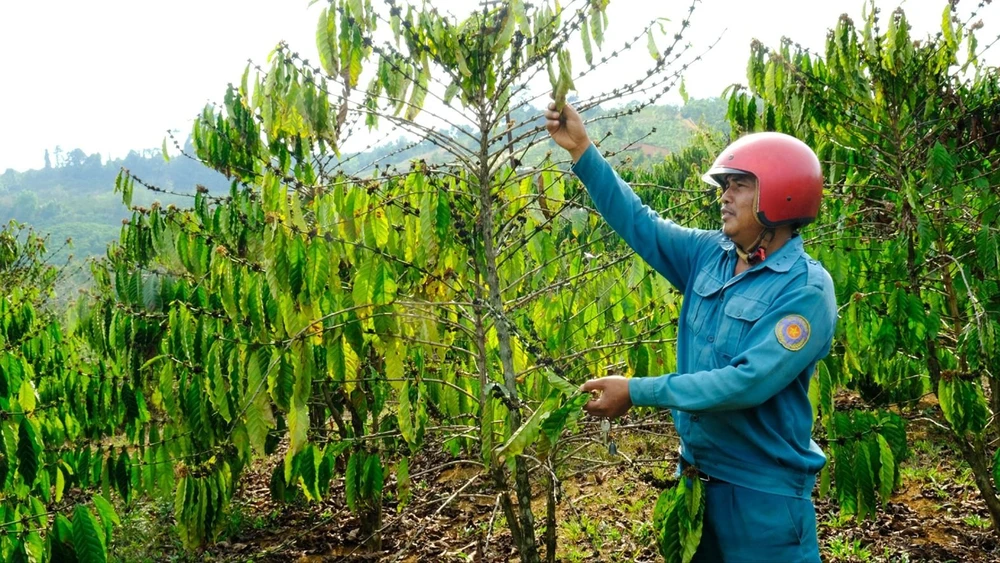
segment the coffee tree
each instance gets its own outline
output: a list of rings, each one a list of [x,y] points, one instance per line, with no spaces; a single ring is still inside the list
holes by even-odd
[[[0,229],[0,488],[5,492],[0,500],[0,557],[5,561],[105,561],[112,527],[119,520],[108,499],[109,489],[120,490],[115,480],[115,455],[104,441],[121,411],[110,404],[113,386],[110,374],[96,373],[75,338],[67,337],[61,324],[49,305],[57,282],[68,270],[52,264],[47,238],[14,221]],[[103,485],[104,493],[77,495],[71,504],[63,496],[75,489],[93,490]],[[67,401],[67,394],[85,399]]]
[[[996,272],[1000,262],[998,147],[1000,76],[980,61],[985,48],[977,41],[977,13],[987,2],[980,4],[964,23],[958,16],[958,2],[948,2],[943,9],[940,32],[930,38],[914,38],[903,10],[895,10],[886,19],[872,3],[858,28],[846,15],[828,35],[825,54],[813,54],[786,40],[777,50],[755,43],[748,68],[749,92],[733,91],[729,114],[735,125],[745,130],[776,129],[798,136],[817,148],[828,175],[828,197],[821,222],[812,237],[837,286],[841,315],[834,353],[818,369],[817,394],[833,456],[834,476],[842,509],[864,516],[875,512],[877,495],[886,500],[899,476],[892,468],[903,453],[891,436],[900,432],[898,423],[875,413],[849,419],[833,410],[832,391],[838,384],[853,387],[871,406],[910,405],[927,394],[937,398],[939,423],[951,430],[952,443],[969,466],[998,532],[1000,528],[1000,453],[996,449],[996,413],[1000,411],[1000,347],[997,343],[1000,295]]]
[[[80,331],[112,372],[131,374],[122,392],[130,409],[119,463],[137,490],[173,495],[177,520],[186,545],[194,547],[214,538],[243,467],[265,454],[283,453],[270,479],[274,497],[325,498],[334,478],[343,479],[346,501],[362,522],[362,538],[378,549],[387,498],[403,511],[410,493],[409,460],[431,438],[477,471],[470,477],[494,490],[522,561],[540,561],[532,487],[545,490],[545,558],[555,560],[555,513],[562,465],[574,454],[561,446],[562,432],[577,425],[585,398],[575,391],[582,379],[614,372],[640,376],[669,370],[679,298],[626,249],[590,209],[581,186],[569,180],[539,145],[547,138],[538,119],[515,122],[509,115],[554,93],[559,104],[576,81],[638,44],[651,49],[651,70],[634,81],[576,103],[581,110],[634,93],[650,104],[677,83],[687,49],[680,45],[686,19],[663,49],[658,21],[609,53],[604,38],[606,1],[530,6],[517,0],[477,11],[461,22],[432,10],[353,0],[329,3],[317,25],[318,63],[305,60],[283,43],[263,66],[251,65],[219,106],[207,106],[192,131],[197,158],[233,179],[229,195],[211,194],[199,187],[191,208],[135,208],[99,279],[104,297],[82,305]],[[339,167],[341,143],[358,129],[384,123],[434,142],[443,158],[414,160],[408,170],[375,166],[350,176]],[[127,206],[136,185],[158,189],[124,170],[116,182]],[[588,69],[574,74],[568,45],[579,40]],[[375,30],[389,27],[392,36],[383,41]],[[528,87],[540,75],[542,95]],[[427,125],[427,116],[452,128]]]

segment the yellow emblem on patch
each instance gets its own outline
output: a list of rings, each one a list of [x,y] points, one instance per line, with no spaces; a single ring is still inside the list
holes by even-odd
[[[808,321],[801,315],[789,315],[778,321],[775,330],[776,337],[782,346],[791,351],[797,351],[803,348],[809,339],[810,333],[810,326]]]

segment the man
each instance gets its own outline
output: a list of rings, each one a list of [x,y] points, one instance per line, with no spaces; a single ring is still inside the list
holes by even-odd
[[[599,212],[633,250],[684,294],[677,341],[678,373],[642,378],[606,377],[585,382],[581,390],[600,394],[584,407],[592,415],[618,418],[634,406],[670,407],[681,441],[681,466],[694,465],[706,485],[707,499],[703,536],[694,561],[764,561],[772,563],[819,561],[815,511],[810,497],[816,477],[826,458],[811,438],[812,412],[807,392],[816,363],[830,351],[837,313],[832,280],[824,268],[805,253],[796,229],[816,218],[822,191],[822,174],[816,154],[799,140],[779,133],[758,133],[741,138],[724,150],[704,179],[721,188],[722,232],[685,228],[663,218],[641,202],[592,145],[579,114],[568,104],[560,114],[552,103],[546,113],[547,129],[555,142],[571,154],[574,171],[585,184]]]

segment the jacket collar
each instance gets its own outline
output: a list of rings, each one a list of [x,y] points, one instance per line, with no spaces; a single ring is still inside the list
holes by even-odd
[[[762,262],[751,269],[768,268],[776,272],[785,272],[789,271],[796,261],[804,252],[802,237],[796,234],[782,245],[777,251],[770,255]],[[735,244],[727,237],[723,235],[719,243],[721,248],[726,252],[731,254],[735,254],[736,250]]]

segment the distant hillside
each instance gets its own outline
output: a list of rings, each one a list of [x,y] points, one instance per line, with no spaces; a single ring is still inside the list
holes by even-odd
[[[644,166],[660,160],[667,154],[681,150],[697,130],[728,131],[728,123],[725,118],[728,103],[719,97],[691,101],[682,106],[663,105],[647,107],[640,112],[613,118],[608,117],[624,108],[598,108],[585,114],[584,118],[588,120],[588,130],[595,141],[600,141],[602,149],[617,152],[629,146],[614,162],[628,161],[635,166]],[[429,141],[417,143],[401,138],[394,142],[385,144],[363,153],[351,153],[343,155],[342,164],[344,170],[352,174],[374,166],[401,165],[413,159],[422,159],[434,164],[452,161],[452,156]],[[522,109],[511,114],[511,120],[523,125],[512,133],[514,137],[532,127],[540,127],[544,123],[539,110]],[[526,163],[538,162],[547,152],[557,150],[553,142],[544,139],[520,159]],[[458,139],[458,131],[452,129],[451,136]]]
[[[12,219],[31,224],[38,231],[50,233],[56,246],[68,237],[74,240],[73,253],[79,257],[103,255],[108,243],[118,237],[122,219],[131,215],[114,191],[114,179],[121,167],[127,168],[148,183],[163,189],[183,194],[193,194],[195,185],[200,184],[217,193],[227,192],[230,184],[222,175],[188,158],[176,157],[165,163],[158,149],[130,152],[127,157],[103,162],[99,154],[88,155],[76,149],[56,156],[54,164],[42,169],[19,172],[9,169],[0,176],[0,220],[4,223]],[[599,109],[586,113],[589,131],[594,139],[601,142],[602,150],[618,151],[631,143],[631,147],[616,156],[614,162],[641,166],[661,160],[665,155],[683,148],[698,128],[713,130],[726,129],[724,99],[692,100],[684,106],[652,106],[640,112],[611,119],[607,118],[613,110]],[[430,143],[423,142],[407,148],[411,143],[400,140],[360,154],[344,155],[343,168],[348,174],[366,169],[376,162],[382,165],[403,165],[412,159],[421,158],[431,162],[446,162],[451,156]],[[185,206],[190,204],[190,198],[146,191],[137,185],[133,202],[137,205],[147,205],[155,200]],[[538,162],[547,151],[556,151],[556,147],[546,138],[520,159],[526,163]],[[542,126],[541,113],[523,110],[510,115],[512,120],[532,126]],[[186,152],[193,154],[193,148],[187,145]]]
[[[194,185],[201,184],[215,191],[228,191],[229,182],[220,174],[190,159],[177,158],[165,163],[159,150],[132,151],[124,158],[102,162],[100,154],[88,155],[76,148],[57,160],[54,166],[20,173],[10,169],[0,175],[0,222],[5,224],[11,219],[30,224],[38,231],[51,234],[52,243],[60,243],[67,238],[73,238],[73,254],[82,257],[104,254],[107,244],[118,237],[122,220],[132,215],[121,202],[121,195],[114,193],[114,179],[123,166],[145,181],[159,188],[183,194],[194,194]],[[136,187],[134,205],[147,205],[155,200],[187,206],[190,198],[152,192]]]

